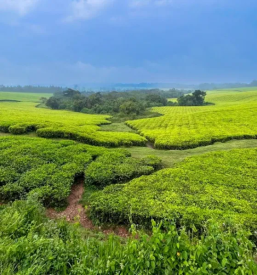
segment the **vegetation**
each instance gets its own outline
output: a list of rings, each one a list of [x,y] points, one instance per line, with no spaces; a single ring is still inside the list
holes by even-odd
[[[150,174],[160,167],[160,160],[155,157],[147,157],[141,160],[130,158],[130,153],[124,150],[113,151],[109,152],[107,149],[76,143],[72,141],[53,141],[36,138],[20,137],[0,137],[0,201],[9,201],[35,195],[47,205],[52,204],[58,205],[66,199],[70,193],[71,186],[72,186],[76,177],[82,176],[86,173],[86,181],[101,186],[117,182],[125,181],[143,175]],[[95,163],[92,161],[96,159]]]
[[[230,151],[216,152],[189,158],[182,162],[177,164],[174,168],[164,169],[150,176],[145,176],[133,180],[127,184],[111,185],[100,191],[93,194],[90,199],[91,216],[103,222],[117,222],[128,223],[133,222],[142,225],[149,225],[151,219],[160,220],[164,219],[176,221],[177,226],[184,225],[190,227],[193,223],[197,228],[201,228],[204,222],[209,219],[217,219],[223,221],[229,219],[237,224],[239,223],[254,232],[257,225],[257,216],[256,207],[257,199],[256,186],[256,173],[257,167],[256,163],[257,149],[236,149]]]
[[[173,96],[185,94],[183,93],[185,92],[174,90],[167,91],[155,90],[127,91],[125,92],[110,92],[102,93],[98,92],[93,94],[83,94],[77,91],[69,89],[61,93],[56,93],[51,97],[47,100],[46,105],[53,109],[66,109],[78,112],[98,114],[119,114],[124,116],[133,115],[141,115],[145,113],[147,108],[155,106],[164,106],[171,105],[173,104],[166,99]]]
[[[133,157],[139,159],[147,157],[149,155],[154,155],[162,160],[162,164],[164,168],[169,168],[174,167],[174,165],[182,161],[187,157],[196,156],[211,152],[218,151],[224,151],[231,150],[236,148],[238,149],[257,148],[257,139],[248,139],[244,140],[232,140],[225,143],[218,142],[212,145],[205,146],[191,149],[181,150],[154,150],[148,147],[130,147],[125,149],[130,152]],[[117,149],[112,149],[115,150]]]
[[[123,145],[146,145],[146,139],[136,134],[136,130],[149,139],[158,148],[184,149],[213,143],[217,140],[225,141],[229,139],[257,138],[256,119],[257,97],[255,88],[241,88],[237,90],[210,91],[205,98],[214,106],[164,106],[151,108],[155,112],[162,113],[163,117],[143,119],[121,123],[110,123],[110,116],[106,115],[76,113],[70,111],[35,108],[36,104],[45,101],[46,96],[17,93],[0,93],[0,145],[0,274],[34,275],[59,274],[215,274],[257,274],[257,266],[254,260],[257,240],[256,230],[257,222],[257,190],[256,177],[257,139],[238,140],[182,151],[159,151],[144,147],[135,147],[124,149],[96,147],[64,139],[72,139],[86,143],[115,147]],[[77,177],[85,179],[86,189],[81,204],[86,205],[87,211],[94,222],[126,225],[131,228],[131,236],[125,239],[115,236],[108,236],[81,228],[78,223],[70,224],[63,220],[50,220],[46,218],[44,206],[63,206]],[[143,96],[139,90],[134,92],[136,99],[131,100],[132,92],[124,94],[123,117],[129,117],[131,102],[144,103],[146,97],[151,98],[148,102],[156,102],[156,89]],[[19,135],[33,132],[43,137],[63,139],[53,140]],[[81,94],[76,93],[66,97],[73,99]],[[145,115],[134,112],[137,119]],[[167,98],[162,94],[158,94],[158,98]],[[84,98],[92,98],[87,93]],[[118,112],[115,119],[120,120]],[[237,147],[242,149],[229,150]],[[5,102],[15,100],[20,102]]]
[[[257,96],[256,90],[248,91],[243,89],[239,91],[218,91],[211,93],[207,97],[208,102],[212,102],[217,105],[211,106],[170,107],[159,107],[153,108],[153,111],[163,114],[164,116],[153,118],[127,121],[127,124],[149,140],[154,143],[156,149],[181,149],[194,148],[200,146],[205,146],[218,141],[224,142],[233,139],[239,139],[256,138],[257,134],[256,120]]]
[[[29,196],[35,195],[46,204],[57,205],[65,201],[69,194],[71,187],[74,182],[75,177],[83,175],[86,167],[94,158],[103,153],[106,149],[99,147],[92,147],[87,145],[77,144],[72,141],[53,141],[36,138],[20,137],[8,137],[0,137],[0,201],[11,201]]]
[[[39,93],[49,93],[51,94],[57,92],[62,92],[63,90],[63,88],[62,87],[50,86],[34,86],[30,85],[22,86],[18,85],[16,86],[12,86],[0,85],[0,91],[10,92],[27,93],[34,93],[32,94]]]
[[[164,225],[166,230],[162,230],[153,221],[153,232],[150,238],[147,234],[138,233],[137,238],[133,237],[122,241],[117,237],[111,236],[106,239],[83,234],[76,225],[70,225],[62,221],[57,222],[47,220],[43,214],[44,210],[41,206],[32,201],[17,201],[13,205],[5,207],[0,211],[0,273],[4,275],[15,274],[33,275],[58,274],[62,275],[69,274],[79,275],[86,274],[103,274],[107,275],[122,274],[213,274],[256,274],[257,266],[253,258],[252,251],[254,246],[248,239],[249,234],[241,229],[236,229],[211,223],[207,225],[201,237],[194,231],[187,233],[185,229],[177,230],[173,224]],[[137,233],[132,227],[133,234]]]
[[[10,101],[10,102],[14,101],[12,102],[34,102],[38,103],[39,102],[41,98],[46,98],[50,96],[51,96],[51,94],[43,93],[30,93],[12,92],[0,92],[0,102],[6,101],[6,102]]]
[[[203,106],[205,104],[205,100],[206,92],[199,90],[197,90],[191,94],[185,95],[182,96],[178,98],[178,105],[181,106]]]
[[[35,131],[38,136],[48,138],[62,138],[75,140],[93,145],[97,145],[111,147],[138,145],[140,146],[145,145],[147,139],[135,133],[117,132],[110,132],[100,131],[100,127],[98,125],[111,123],[108,119],[111,117],[104,115],[94,115],[70,112],[68,111],[61,111],[39,108],[35,108],[35,103],[27,102],[0,102],[0,132],[16,134],[23,134]]]
[[[86,176],[85,180],[87,184],[96,186],[101,187],[109,185],[113,183],[120,183],[128,181],[133,178],[138,177],[142,175],[148,175],[152,173],[157,169],[161,168],[161,161],[158,157],[154,156],[148,156],[140,160],[132,158],[128,158],[123,152],[113,152],[104,154],[97,158],[97,160],[88,166],[85,172]]]

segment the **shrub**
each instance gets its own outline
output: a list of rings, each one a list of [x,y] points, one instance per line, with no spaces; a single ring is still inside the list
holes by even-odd
[[[62,221],[50,221],[45,218],[43,208],[32,200],[28,201],[17,201],[12,206],[8,206],[0,210],[0,274],[35,274],[39,275],[52,274],[67,274],[82,275],[87,274],[91,275],[100,274],[108,275],[121,274],[147,274],[151,275],[174,274],[257,274],[257,266],[253,258],[253,243],[248,239],[249,234],[240,228],[228,227],[211,222],[207,224],[201,236],[194,232],[193,227],[189,233],[184,229],[178,229],[172,224],[157,225],[152,221],[152,235],[148,235],[135,231],[135,227],[131,227],[133,234],[139,233],[137,238],[133,237],[123,240],[112,235],[103,239],[98,236],[93,237],[83,232],[75,225]]]
[[[13,137],[9,136],[0,138],[0,201],[11,201],[33,195],[35,195],[47,204],[56,205],[62,202],[68,197],[70,190],[75,178],[84,175],[84,171],[87,165],[96,157],[102,154],[107,150],[86,145],[78,144],[71,141],[51,141],[38,138],[20,137]]]
[[[223,152],[215,152],[196,157],[192,157],[178,164],[174,168],[164,169],[150,176],[144,176],[133,180],[123,185],[117,189],[111,185],[93,194],[90,199],[91,216],[101,222],[122,223],[130,224],[131,220],[135,223],[142,224],[149,227],[151,219],[160,220],[164,219],[171,220],[175,220],[178,226],[184,225],[190,227],[192,223],[200,229],[203,223],[209,219],[224,220],[228,218],[237,223],[241,223],[252,232],[256,231],[257,222],[256,199],[257,197],[256,168],[257,149],[239,149]]]
[[[95,162],[91,163],[87,168],[85,172],[86,178],[86,183],[89,184],[99,186],[101,187],[109,185],[113,183],[120,183],[125,182],[133,178],[138,177],[142,175],[147,175],[152,173],[157,167],[161,162],[160,159],[154,157],[150,159],[146,158],[147,159],[138,160],[127,156],[128,154],[121,151],[119,152],[109,152],[104,154],[97,158]]]

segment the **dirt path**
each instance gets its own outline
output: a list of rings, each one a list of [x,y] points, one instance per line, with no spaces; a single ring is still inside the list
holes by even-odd
[[[149,141],[148,140],[146,145],[148,148],[155,149],[154,147],[154,143],[153,143]]]
[[[105,229],[101,229],[101,227],[97,227],[93,225],[92,221],[89,219],[85,209],[80,203],[80,201],[84,192],[84,182],[85,181],[81,180],[79,182],[73,185],[71,189],[71,193],[67,200],[68,204],[68,206],[65,210],[61,212],[57,212],[55,209],[51,208],[47,209],[47,216],[52,219],[57,219],[64,218],[69,222],[80,222],[81,226],[89,230],[93,230],[101,232],[107,235],[114,233],[115,234],[122,237],[127,237],[130,235],[128,231],[125,227],[120,226],[118,227]]]

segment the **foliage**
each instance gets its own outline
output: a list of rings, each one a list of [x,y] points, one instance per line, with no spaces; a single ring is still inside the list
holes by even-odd
[[[257,102],[257,95],[256,91],[248,91],[246,88],[239,91],[220,91],[208,92],[207,100],[216,104],[212,106],[164,107],[159,107],[153,108],[153,111],[163,114],[164,116],[153,118],[128,121],[126,123],[141,134],[154,143],[155,148],[160,149],[183,149],[194,148],[200,146],[205,146],[220,141],[224,142],[233,139],[237,139],[256,138],[257,134],[257,118],[256,114]]]
[[[101,92],[90,94],[83,94],[79,92],[74,90],[69,89],[61,93],[57,93],[46,102],[46,105],[54,109],[65,109],[72,110],[78,112],[102,114],[115,114],[119,113],[125,115],[136,115],[145,114],[146,108],[156,106],[165,106],[170,104],[165,96],[174,94],[174,92],[166,92],[159,90],[155,90],[155,94],[152,90],[136,91],[114,92],[99,93]],[[184,93],[181,91],[180,95]]]
[[[193,95],[184,95],[178,98],[178,105],[181,106],[200,106],[204,105],[205,101],[206,92],[199,90],[194,90],[196,91],[191,94]]]
[[[39,103],[41,100],[41,98],[47,98],[51,96],[53,94],[47,93],[27,93],[21,92],[4,92],[0,91],[0,101],[4,101],[19,102],[19,101],[24,102],[34,102]]]
[[[58,274],[62,275],[69,274],[79,275],[86,274],[103,274],[107,275],[122,274],[152,274],[156,275],[169,274],[256,274],[257,267],[252,255],[254,246],[248,239],[249,234],[241,229],[236,229],[212,223],[207,224],[201,238],[194,231],[187,233],[185,229],[177,230],[173,224],[164,225],[165,231],[161,230],[161,225],[158,226],[152,221],[153,228],[151,236],[139,232],[137,238],[133,237],[122,241],[118,237],[110,236],[103,240],[99,237],[94,237],[84,233],[75,225],[69,225],[63,221],[58,222],[47,220],[42,213],[44,209],[32,201],[17,201],[12,206],[8,206],[0,210],[0,273],[4,275],[15,274],[33,275]],[[133,235],[137,233],[132,226]]]
[[[189,158],[170,169],[164,169],[150,176],[144,176],[133,180],[126,184],[115,185],[111,185],[100,191],[93,194],[90,199],[91,203],[90,207],[92,217],[101,221],[114,223],[118,222],[129,223],[132,221],[139,224],[149,225],[150,219],[160,220],[164,219],[175,220],[178,226],[183,225],[189,226],[193,224],[201,229],[203,222],[211,218],[214,219],[224,220],[229,219],[237,223],[240,223],[253,232],[256,230],[257,222],[257,213],[256,209],[257,197],[257,189],[256,176],[257,166],[256,162],[257,154],[257,149],[237,149],[229,151],[208,153],[200,156]]]
[[[87,167],[85,173],[86,177],[85,180],[87,184],[99,186],[101,187],[109,185],[113,183],[120,183],[125,182],[133,178],[138,177],[142,175],[149,175],[161,166],[161,161],[158,157],[152,156],[147,157],[141,160],[139,160],[129,157],[122,152],[116,152],[111,152],[105,153],[100,156],[92,163]]]
[[[111,117],[104,115],[93,115],[63,111],[50,110],[50,109],[35,108],[35,103],[25,102],[0,102],[0,132],[19,134],[23,134],[35,131],[38,136],[48,138],[65,138],[75,140],[93,145],[112,147],[137,145],[141,146],[146,144],[146,139],[138,134],[134,133],[107,132],[101,131],[98,125],[111,123],[108,119]]]
[[[59,204],[65,200],[69,195],[71,186],[74,182],[75,177],[82,176],[86,173],[86,179],[87,183],[103,186],[114,183],[120,183],[142,175],[146,175],[152,173],[160,164],[160,160],[154,157],[138,160],[130,157],[130,153],[123,149],[109,150],[99,147],[95,147],[76,143],[72,141],[51,141],[38,138],[22,137],[13,137],[9,136],[0,138],[0,201],[9,201],[22,198],[29,196],[36,196],[46,204]]]
[[[18,199],[29,196],[36,196],[47,204],[58,204],[66,199],[69,195],[71,186],[74,182],[74,178],[83,174],[86,167],[92,160],[106,151],[104,148],[78,144],[72,141],[53,141],[36,138],[20,137],[0,137],[0,201],[8,201]]]

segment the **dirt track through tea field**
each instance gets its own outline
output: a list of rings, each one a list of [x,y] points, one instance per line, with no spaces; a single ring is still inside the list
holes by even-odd
[[[112,234],[112,233],[122,237],[127,237],[130,235],[128,231],[125,227],[118,227],[105,229],[101,229],[101,227],[97,227],[93,225],[92,221],[89,219],[86,211],[82,204],[79,204],[84,192],[84,182],[81,178],[77,183],[72,186],[70,195],[67,200],[68,206],[64,211],[58,212],[52,208],[47,209],[47,216],[52,219],[61,219],[63,218],[72,223],[78,222],[86,229],[90,230],[99,231],[107,235]]]

